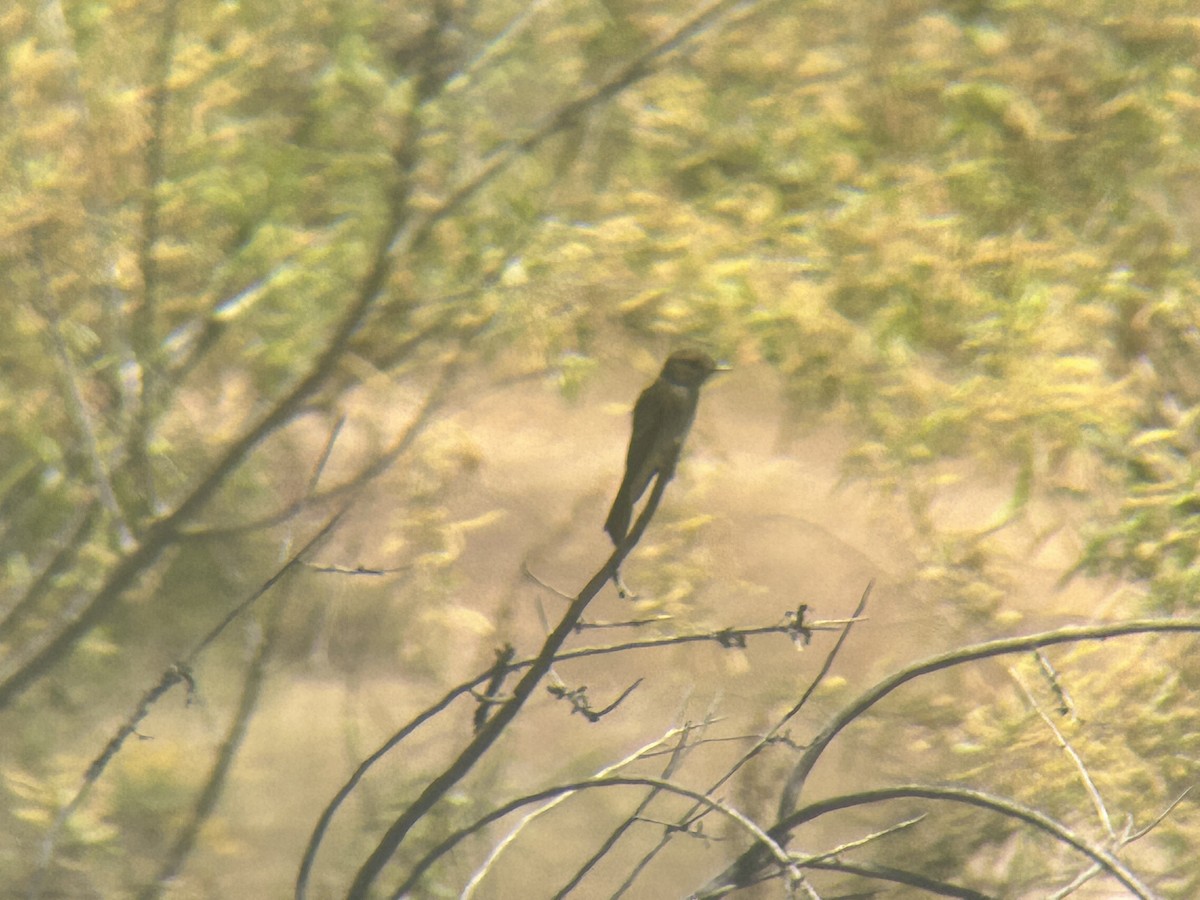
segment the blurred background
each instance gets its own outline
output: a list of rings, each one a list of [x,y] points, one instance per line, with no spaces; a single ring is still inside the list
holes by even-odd
[[[804,711],[717,795],[767,826],[798,750],[838,708],[904,664],[977,641],[1090,622],[1193,613],[1197,586],[1200,303],[1200,17],[1191,2],[674,2],[233,2],[17,0],[0,13],[0,264],[6,331],[0,349],[0,897],[288,897],[319,814],[364,759],[421,710],[486,669],[506,642],[526,659],[612,549],[601,525],[621,477],[633,403],[673,349],[698,345],[734,367],[706,385],[680,470],[623,574],[637,598],[601,592],[568,648],[662,638],[660,646],[561,663],[552,676],[602,708],[643,678],[622,704],[593,724],[541,690],[467,780],[409,836],[392,877],[449,833],[513,797],[592,775],[685,723],[709,723],[672,778],[703,791],[799,700],[831,650],[837,632],[820,630],[803,649],[783,634],[668,644],[666,638],[780,624],[803,603],[810,622],[848,617],[873,579],[868,608]],[[1078,644],[956,668],[906,685],[841,734],[808,783],[811,798],[911,781],[974,786],[1032,805],[1104,845],[1154,825],[1119,855],[1163,897],[1200,896],[1200,816],[1189,797],[1200,757],[1194,640],[1176,635]],[[1126,896],[1082,858],[995,814],[911,802],[821,818],[795,835],[805,852],[822,851],[924,813],[928,818],[850,853],[862,865],[902,866],[989,897]],[[469,740],[474,703],[462,698],[375,765],[334,818],[308,880],[309,897],[340,897],[388,824]],[[578,795],[528,828],[482,881],[477,897],[556,896],[644,794],[627,787]],[[634,872],[663,827],[639,823],[569,895],[663,897],[695,891],[748,845],[744,833],[712,818]],[[422,896],[457,896],[506,829],[496,826],[465,841],[426,876]],[[871,889],[909,897],[917,890],[837,872],[812,874],[824,897]],[[689,804],[664,797],[642,815],[673,823]],[[267,584],[342,509],[327,538]],[[146,697],[182,661],[192,678]],[[662,756],[633,767],[658,776]]]

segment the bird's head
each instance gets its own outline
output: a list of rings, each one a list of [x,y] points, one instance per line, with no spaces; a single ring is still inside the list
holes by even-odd
[[[683,349],[672,353],[665,362],[661,376],[665,381],[684,386],[699,386],[717,371],[723,371],[726,367],[719,366],[706,352],[696,349]]]

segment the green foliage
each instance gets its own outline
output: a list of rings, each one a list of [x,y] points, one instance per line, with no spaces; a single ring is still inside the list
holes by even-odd
[[[339,415],[385,381],[421,393],[465,367],[493,381],[549,371],[568,398],[638,354],[696,341],[740,363],[771,366],[796,421],[837,421],[853,439],[845,473],[898,502],[911,533],[921,592],[947,621],[999,626],[1025,550],[994,538],[1043,503],[1062,504],[1082,543],[1076,570],[1136,582],[1153,610],[1195,609],[1200,583],[1200,419],[1197,174],[1200,170],[1200,21],[1187,1],[753,3],[727,11],[672,52],[627,70],[696,11],[691,3],[201,2],[23,3],[0,11],[0,259],[8,334],[0,344],[0,557],[5,575],[0,640],[6,679],[58,634],[66,636],[19,712],[56,708],[4,749],[30,771],[5,783],[23,813],[5,816],[15,845],[33,847],[45,827],[51,784],[82,765],[42,752],[85,733],[138,692],[128,674],[194,643],[223,609],[255,587],[296,524],[313,522],[312,462]],[[486,505],[455,519],[445,497],[480,464],[476,447],[445,423],[404,444],[384,558],[402,560],[406,576],[340,616],[334,668],[356,676],[389,668],[433,678],[451,666],[443,646],[490,623],[464,615],[455,567],[471,534],[504,514]],[[1145,714],[1123,739],[1158,759],[1193,732],[1184,668],[1161,671],[1139,659],[1116,678],[1086,677],[1074,689]],[[168,767],[131,773],[75,826],[108,847],[107,822],[149,829],[120,852],[143,855],[180,795]],[[709,567],[693,517],[646,541],[644,584],[674,613],[691,607]],[[1184,777],[1106,757],[1112,794],[1142,799],[1141,822]],[[322,503],[345,496],[388,451],[398,426],[390,421],[358,440]],[[1010,717],[942,723],[966,745],[1030,747],[1045,739]],[[947,527],[938,506],[979,476],[1001,483],[1002,501],[966,526]],[[79,618],[145,542],[162,542],[92,619]],[[948,866],[1010,838],[978,831],[982,838],[930,848]],[[322,619],[315,601],[285,644],[298,666]],[[1194,831],[1172,824],[1155,846],[1175,867]],[[33,857],[8,855],[0,881],[24,881]],[[1002,786],[1042,797],[1043,782]],[[1013,874],[1035,886],[1047,868]],[[413,637],[398,655],[394,634]]]

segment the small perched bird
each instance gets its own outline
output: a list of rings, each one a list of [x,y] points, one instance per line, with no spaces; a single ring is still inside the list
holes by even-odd
[[[629,530],[633,507],[644,493],[655,475],[668,479],[672,478],[685,439],[697,409],[700,387],[713,373],[721,369],[710,356],[700,350],[684,349],[673,353],[666,361],[658,378],[641,393],[634,408],[632,433],[627,454],[625,474],[604,526],[615,545],[620,545]]]

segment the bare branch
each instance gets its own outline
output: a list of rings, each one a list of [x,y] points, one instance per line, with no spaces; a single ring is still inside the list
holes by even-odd
[[[564,886],[555,893],[554,900],[561,900],[574,890],[583,879],[612,849],[620,838],[639,821],[643,821],[644,814],[660,792],[655,789],[648,792],[629,816],[612,830],[595,851],[576,871]],[[667,780],[671,779],[689,751],[695,748],[696,743],[690,739],[692,726],[686,726],[680,731],[679,739],[669,751],[669,757],[660,777]],[[643,748],[640,755],[645,758],[651,758],[658,753],[653,747]],[[707,715],[699,729],[705,729],[714,721]]]
[[[1028,703],[1050,730],[1059,746],[1070,758],[1090,799],[1105,832],[1111,840],[1116,840],[1116,834],[1106,806],[1082,759],[1050,718],[1040,707],[1033,695],[1016,670],[1009,668],[1010,674],[1025,696]]]
[[[834,738],[849,724],[894,690],[919,677],[958,665],[1004,655],[1030,652],[1040,647],[1086,641],[1100,641],[1118,637],[1150,633],[1194,633],[1200,631],[1200,618],[1139,620],[1101,625],[1072,626],[1022,637],[1001,639],[954,650],[913,664],[884,679],[839,711],[807,748],[794,769],[784,790],[780,820],[771,833],[778,836],[792,819],[791,809],[798,798],[809,773]],[[763,860],[759,852],[752,848],[711,883],[713,890],[719,885],[744,885],[750,881]]]
[[[495,676],[497,667],[493,664],[474,677],[454,687],[402,727],[362,762],[334,796],[318,818],[300,863],[297,878],[297,897],[303,897],[317,852],[336,812],[373,766],[423,725],[441,713],[460,697],[471,695],[476,688]],[[630,650],[651,649],[672,644],[700,641],[716,641],[714,633],[627,643],[605,647],[595,647],[557,653],[551,661],[555,664],[587,657],[625,652]],[[537,658],[528,658],[508,664],[506,672],[516,672],[533,666]],[[778,633],[787,626],[769,626],[745,631],[761,634]],[[818,628],[823,623],[814,623],[811,627]]]
[[[903,830],[909,829],[927,818],[926,813],[906,819],[896,824],[851,841],[842,844],[827,851],[807,857],[797,859],[798,864],[805,865],[829,860],[851,850],[862,847]]]
[[[865,610],[874,584],[873,579],[868,584],[850,618],[841,624],[841,633],[826,657],[820,669],[799,699],[787,713],[719,778],[709,787],[708,794],[714,793],[768,746],[776,741],[784,728],[802,709],[828,673],[847,638],[854,623],[859,620]],[[619,897],[630,888],[641,872],[669,843],[673,835],[669,831],[664,833],[659,842],[645,854],[633,868],[626,880],[614,896]],[[785,622],[785,627],[792,629],[803,626],[810,632],[821,627],[819,623],[808,625],[803,622],[805,606],[801,606]],[[685,823],[698,812],[698,807],[694,807],[681,817],[681,823]]]
[[[489,674],[488,681],[482,693],[471,692],[479,702],[473,718],[474,726],[477,732],[486,722],[489,710],[504,701],[501,697],[500,690],[507,674],[511,671],[509,667],[515,655],[515,648],[510,644],[506,644],[495,651],[496,661]]]
[[[382,454],[372,459],[346,481],[319,492],[315,491],[315,485],[283,509],[263,518],[230,526],[182,531],[181,536],[191,539],[218,539],[264,529],[285,522],[309,508],[345,497],[355,495],[387,471],[410,448],[427,424],[447,400],[462,370],[463,359],[461,354],[457,354],[441,368],[433,386],[402,432]],[[464,345],[478,333],[474,330],[461,336],[460,345]]]
[[[45,323],[50,351],[56,363],[56,369],[67,417],[75,433],[78,444],[87,460],[91,482],[102,505],[112,518],[117,530],[117,535],[121,548],[127,551],[133,544],[133,534],[115,494],[108,466],[102,457],[95,423],[85,403],[80,387],[79,372],[62,332],[62,325],[57,305],[48,288],[49,273],[45,271],[40,243],[38,239],[37,260],[41,275],[42,296],[33,304]]]
[[[607,562],[596,572],[572,602],[558,624],[544,642],[540,652],[513,689],[512,698],[498,708],[454,761],[430,783],[393,823],[359,870],[347,894],[356,900],[366,896],[369,888],[415,824],[473,768],[518,713],[552,665],[556,654],[591,601],[614,575],[623,559],[637,544],[657,509],[667,483],[661,474],[656,478],[651,494],[631,531],[621,545],[615,548]],[[297,896],[302,898],[306,883],[298,879]]]
[[[1039,650],[1035,652],[1035,657],[1043,674],[1059,701],[1059,713],[1065,716],[1074,713],[1074,702],[1062,684],[1057,672],[1053,667],[1044,653]]]
[[[37,869],[31,883],[30,898],[40,897],[42,884],[66,824],[83,803],[95,784],[129,737],[136,733],[137,728],[160,698],[181,681],[194,688],[190,670],[200,655],[234,620],[245,612],[293,569],[299,566],[303,558],[330,535],[344,514],[343,510],[330,519],[315,535],[252,594],[234,608],[177,663],[170,666],[164,671],[157,684],[144,695],[133,712],[120,727],[97,758],[90,764],[76,793],[57,815],[42,845]]]
[[[1193,788],[1189,787],[1185,790],[1145,827],[1134,832],[1123,835],[1114,841],[1114,850],[1119,849],[1139,839],[1149,833],[1163,821],[1188,795]],[[1104,870],[1098,865],[1092,865],[1077,876],[1070,884],[1049,896],[1048,900],[1060,900],[1070,895]]]
[[[521,832],[532,822],[568,799],[575,792],[567,792],[558,795],[537,809],[523,816],[516,826],[494,847],[485,862],[480,865],[463,890],[461,896],[462,900],[469,900],[488,873],[505,850],[515,842]],[[613,774],[651,753],[675,738],[682,738],[675,748],[676,752],[682,747],[690,726],[672,728],[660,737],[630,754],[623,759],[597,772],[592,778],[602,778]]]
[[[24,594],[0,619],[0,636],[5,635],[38,606],[41,600],[51,589],[56,578],[75,564],[93,529],[99,519],[100,506],[96,501],[83,508],[71,529],[71,535],[50,542],[56,549],[37,576],[28,587]]]
[[[778,839],[796,827],[828,813],[898,799],[924,799],[953,802],[985,809],[1022,822],[1047,834],[1093,860],[1134,895],[1144,900],[1153,900],[1155,894],[1138,879],[1136,875],[1106,849],[1088,840],[1054,819],[1010,799],[971,789],[922,785],[903,785],[896,787],[866,791],[832,798],[812,804],[795,812],[770,829],[770,833]],[[724,879],[718,879],[716,884],[725,885]],[[712,896],[702,891],[700,897]]]
[[[415,888],[420,879],[433,864],[463,840],[522,807],[549,799],[593,789],[622,786],[644,786],[687,797],[727,817],[753,837],[788,875],[793,885],[806,889],[811,897],[817,896],[807,886],[807,881],[786,852],[761,828],[741,812],[702,793],[657,778],[626,776],[607,776],[552,787],[512,800],[469,825],[452,833],[414,865],[406,879],[390,896],[398,898]]]
[[[155,900],[162,895],[171,880],[176,877],[194,848],[202,827],[210,819],[225,786],[237,754],[242,745],[265,682],[272,652],[277,643],[284,607],[283,598],[278,598],[269,614],[265,631],[259,640],[252,660],[246,672],[237,710],[232,717],[226,736],[216,754],[206,780],[185,823],[165,857],[155,878],[139,893],[139,900]]]
[[[568,700],[571,704],[573,713],[580,713],[590,722],[595,723],[619,706],[644,680],[640,677],[631,684],[609,705],[599,710],[592,710],[586,686],[570,689],[560,685],[551,685],[547,690],[556,698]]]
[[[841,861],[818,861],[807,864],[810,869],[833,871],[915,888],[930,894],[967,900],[995,900],[990,895],[935,879],[925,874],[899,869],[895,867],[864,863],[853,863]]]
[[[1098,625],[1072,626],[1022,637],[1005,638],[960,648],[911,664],[878,683],[840,711],[813,741],[791,775],[781,803],[781,818],[785,817],[798,798],[808,775],[832,740],[851,722],[893,691],[910,681],[937,671],[993,657],[1028,652],[1041,647],[1150,633],[1192,633],[1200,631],[1200,618],[1179,618],[1175,619],[1150,619]]]
[[[150,72],[151,89],[149,135],[146,146],[142,187],[141,232],[138,250],[138,264],[141,275],[141,296],[133,311],[130,330],[130,342],[139,375],[137,401],[126,437],[126,449],[131,467],[143,493],[147,514],[156,512],[156,490],[148,449],[152,423],[157,413],[159,400],[158,373],[161,356],[157,335],[157,310],[159,286],[157,248],[160,236],[161,191],[166,173],[166,118],[170,95],[168,80],[172,68],[179,18],[179,0],[166,0]]]
[[[746,4],[746,0],[716,0],[679,26],[676,30],[627,64],[612,78],[552,112],[525,137],[508,141],[497,146],[475,175],[463,182],[421,221],[397,235],[395,249],[412,250],[422,245],[440,221],[456,212],[481,190],[516,161],[526,156],[554,136],[578,123],[585,113],[618,95],[629,87],[654,73],[658,64],[666,57],[717,25],[738,7]]]

